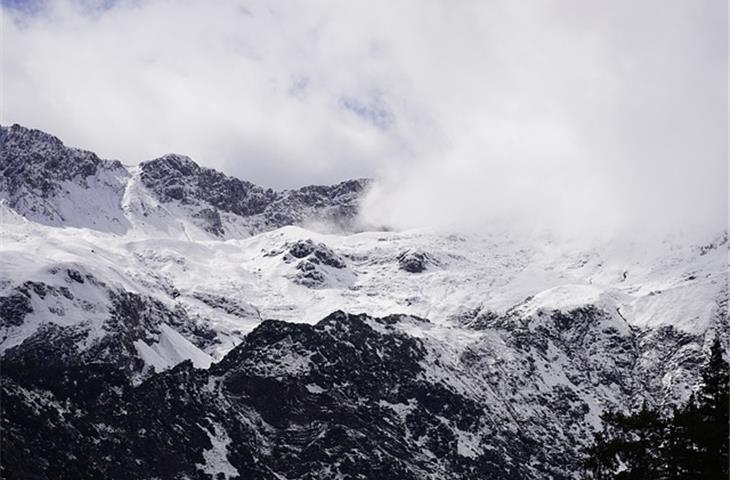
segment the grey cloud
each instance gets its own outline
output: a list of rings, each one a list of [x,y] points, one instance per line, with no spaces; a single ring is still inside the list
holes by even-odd
[[[366,202],[365,216],[375,223],[400,227],[431,226],[503,225],[608,235],[629,230],[712,232],[727,227],[727,3],[720,0],[658,0],[599,2],[560,0],[540,2],[446,2],[440,1],[360,2],[194,1],[188,2],[156,1],[103,3],[104,9],[89,9],[90,2],[56,1],[29,17],[4,8],[3,97],[2,123],[17,122],[54,132],[69,143],[94,149],[104,156],[134,163],[171,151],[185,153],[202,163],[271,187],[331,182],[350,177],[378,176],[381,180]]]

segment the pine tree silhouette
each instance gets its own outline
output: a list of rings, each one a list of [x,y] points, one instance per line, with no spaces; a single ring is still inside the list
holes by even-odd
[[[728,480],[728,425],[730,420],[728,415],[729,403],[729,379],[728,364],[723,358],[723,352],[719,339],[715,338],[711,348],[709,363],[702,369],[702,384],[698,394],[698,422],[703,427],[698,434],[698,456],[701,460],[701,472],[702,478],[724,480]]]
[[[602,416],[604,423],[604,431],[596,436],[594,444],[589,448],[586,463],[586,474],[588,478],[599,480],[622,480],[641,479],[672,480],[728,480],[728,443],[730,435],[730,396],[729,365],[723,358],[723,351],[719,339],[715,338],[711,347],[708,361],[701,371],[701,385],[696,395],[692,395],[686,404],[676,409],[666,418],[644,404],[639,412],[627,415],[622,413],[608,412]]]

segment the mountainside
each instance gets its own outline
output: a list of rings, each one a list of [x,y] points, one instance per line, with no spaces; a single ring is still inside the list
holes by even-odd
[[[100,160],[94,153],[66,146],[57,138],[44,132],[15,125],[0,128],[0,199],[6,199],[11,208],[33,221],[47,225],[80,227],[118,234],[206,239],[241,237],[291,224],[321,223],[345,230],[355,229],[359,200],[369,180],[352,180],[331,186],[309,186],[294,190],[272,191],[200,166],[187,157],[173,154],[144,162],[137,167],[127,168],[117,161]]]
[[[15,125],[0,128],[0,197],[4,198],[13,209],[31,220],[48,225],[85,227],[122,234],[128,229],[128,224],[121,211],[121,200],[129,173],[120,162],[101,160],[92,152],[64,146],[59,139],[43,132]]]
[[[498,231],[470,234],[424,230],[397,232],[370,231],[358,220],[358,206],[369,182],[362,180],[276,192],[200,166],[185,156],[169,155],[130,168],[66,146],[51,135],[15,125],[0,129],[0,352],[2,363],[2,478],[150,478],[373,479],[576,478],[583,447],[590,441],[605,408],[629,409],[645,402],[668,408],[691,395],[707,348],[716,335],[728,347],[728,232],[700,246],[673,236],[661,242],[559,242],[547,234],[524,238]]]

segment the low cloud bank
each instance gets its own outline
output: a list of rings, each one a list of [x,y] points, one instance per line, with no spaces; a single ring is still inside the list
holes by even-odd
[[[103,156],[135,163],[172,151],[188,154],[198,162],[267,186],[279,188],[368,176],[380,179],[365,202],[365,218],[372,223],[401,228],[418,227],[551,229],[569,234],[611,235],[632,232],[644,234],[681,230],[702,236],[728,227],[727,114],[727,3],[720,1],[644,0],[601,3],[565,0],[530,3],[506,1],[474,2],[287,2],[225,0],[220,2],[151,0],[110,2],[76,1],[12,2],[3,5],[3,87],[2,124],[16,122],[53,132],[70,144],[93,149]]]

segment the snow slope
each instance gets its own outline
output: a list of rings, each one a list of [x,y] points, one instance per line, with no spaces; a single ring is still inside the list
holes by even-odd
[[[458,326],[478,316],[513,314],[528,318],[541,310],[568,310],[589,304],[620,314],[631,327],[656,328],[667,325],[692,334],[704,334],[723,313],[722,299],[727,295],[726,242],[705,252],[696,246],[664,243],[645,247],[655,254],[641,258],[626,258],[599,247],[579,249],[574,245],[542,245],[539,240],[513,239],[506,235],[465,236],[424,231],[394,232],[367,232],[347,235],[323,234],[292,226],[238,240],[198,240],[160,237],[139,239],[139,235],[117,236],[86,229],[60,229],[17,220],[18,216],[8,213],[0,237],[1,284],[5,292],[28,280],[54,283],[49,272],[66,265],[80,266],[101,280],[129,291],[151,295],[172,308],[179,306],[195,317],[204,318],[222,339],[208,354],[218,359],[264,318],[314,323],[336,309],[379,315],[401,313],[420,316],[441,324]],[[300,259],[290,255],[291,246],[311,240],[334,253],[345,263],[340,269],[320,263],[307,266],[322,274],[320,284],[301,282]],[[412,273],[401,268],[397,256],[409,249],[425,252],[435,261],[424,272]],[[59,321],[51,312],[43,314],[48,321]],[[19,339],[11,328],[10,336]]]

